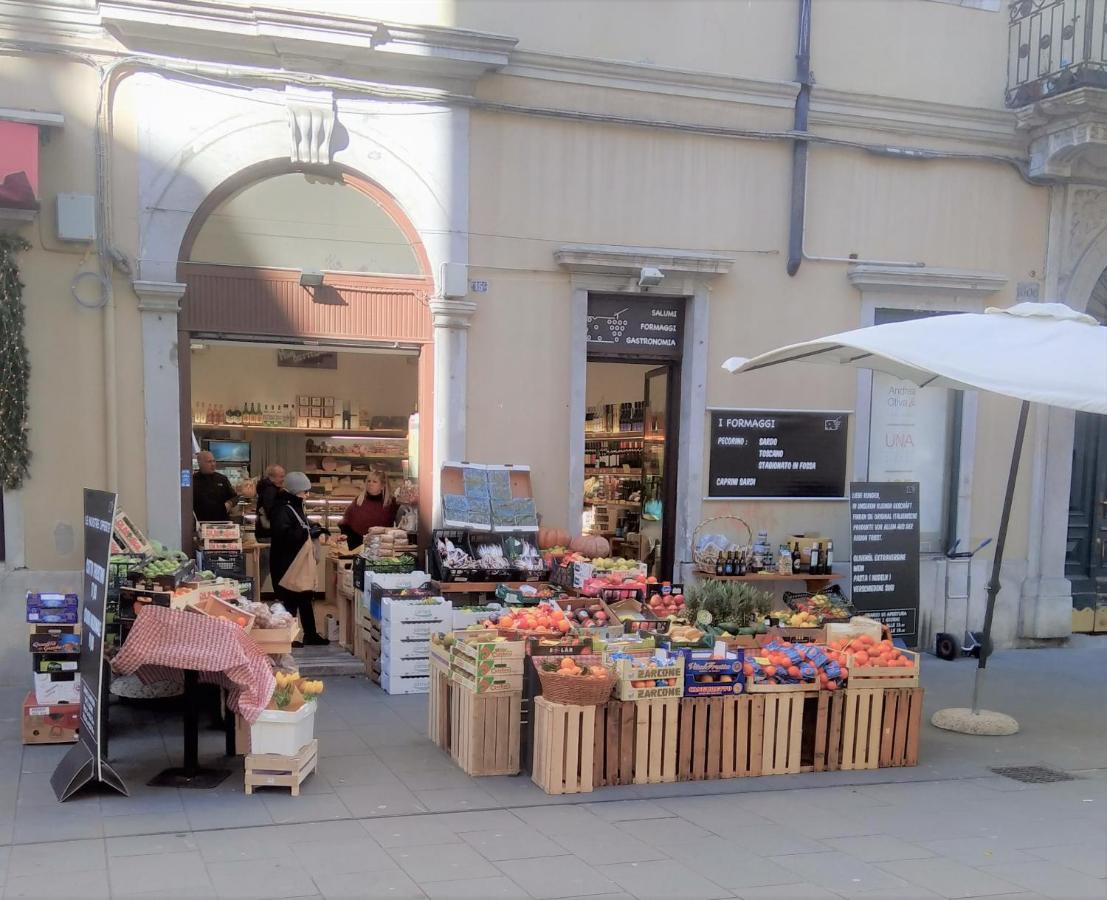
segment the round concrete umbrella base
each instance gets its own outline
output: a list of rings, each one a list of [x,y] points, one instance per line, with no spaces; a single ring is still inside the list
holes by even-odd
[[[1019,729],[1018,722],[1012,717],[1002,713],[984,710],[974,713],[970,708],[948,708],[937,711],[932,717],[931,722],[935,727],[964,734],[986,736],[1005,736],[1017,733]]]

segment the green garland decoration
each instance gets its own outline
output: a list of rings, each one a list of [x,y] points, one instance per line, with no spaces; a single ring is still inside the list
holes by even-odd
[[[28,243],[16,235],[0,233],[0,484],[7,489],[19,489],[28,473],[31,456],[27,434],[28,400],[27,394],[30,366],[24,336],[25,321],[22,291],[24,286],[19,277],[16,254],[31,248]]]

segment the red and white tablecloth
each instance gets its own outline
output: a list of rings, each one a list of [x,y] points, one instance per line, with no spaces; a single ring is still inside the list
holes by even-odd
[[[217,684],[228,691],[228,706],[252,723],[269,702],[276,685],[270,660],[241,627],[227,621],[192,612],[148,605],[139,611],[135,622],[122,648],[112,661],[112,670],[123,675],[136,674],[143,683],[172,680],[182,681],[184,669],[200,672],[200,681]]]

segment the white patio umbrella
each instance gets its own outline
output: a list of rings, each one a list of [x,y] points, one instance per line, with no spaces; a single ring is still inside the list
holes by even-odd
[[[1107,415],[1107,327],[1061,303],[1021,303],[1007,309],[989,309],[985,313],[942,315],[859,329],[784,347],[748,359],[733,357],[722,365],[732,373],[751,372],[782,363],[797,361],[880,371],[918,384],[965,390],[985,390],[1022,400],[987,596],[983,642],[975,680],[971,713],[944,717],[943,727],[976,733],[1008,733],[1018,728],[1013,719],[1007,732],[988,732],[979,708],[980,687],[991,650],[991,629],[1008,526],[1030,402]]]

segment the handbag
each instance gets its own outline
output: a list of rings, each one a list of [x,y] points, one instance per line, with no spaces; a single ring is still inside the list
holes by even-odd
[[[291,591],[298,592],[314,591],[317,579],[317,567],[316,550],[314,542],[310,537],[310,529],[297,512],[293,508],[292,512],[309,533],[309,537],[303,544],[286,572],[279,582],[279,586]]]

